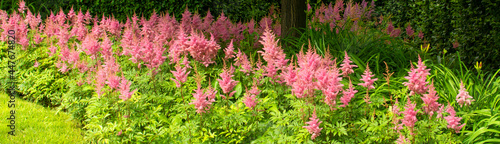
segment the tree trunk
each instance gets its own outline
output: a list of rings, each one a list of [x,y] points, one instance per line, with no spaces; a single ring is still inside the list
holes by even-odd
[[[293,37],[298,38],[300,37],[300,33],[294,29],[292,28],[295,28],[299,30],[304,30],[302,29],[306,27],[306,12],[305,14],[306,6],[306,1],[304,0],[281,0],[281,35],[282,39],[284,38]],[[282,41],[282,46],[285,48],[289,46],[289,45]]]

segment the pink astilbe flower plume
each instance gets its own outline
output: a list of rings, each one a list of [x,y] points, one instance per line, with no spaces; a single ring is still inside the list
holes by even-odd
[[[260,91],[257,86],[255,82],[254,83],[251,90],[248,90],[245,94],[245,96],[243,102],[248,108],[252,109],[256,106],[257,102],[257,97],[256,99],[257,95],[261,92]]]
[[[340,100],[343,104],[339,107],[345,107],[349,105],[349,103],[354,96],[358,91],[356,90],[354,90],[354,88],[352,84],[351,80],[349,80],[349,88],[343,91],[343,95],[340,99]]]
[[[472,100],[473,97],[469,95],[469,92],[467,92],[463,83],[463,81],[461,81],[460,86],[459,94],[456,96],[456,100],[459,104],[461,108],[465,103],[465,106],[470,105],[472,101],[476,101],[473,99]]]
[[[176,79],[172,78],[170,79],[172,80],[176,83],[176,87],[179,88],[181,87],[181,84],[186,82],[187,80],[187,76],[189,75],[190,71],[187,71],[187,69],[189,65],[185,65],[183,68],[179,62],[175,67],[176,71],[171,71],[175,78]],[[188,58],[183,58],[186,59]]]
[[[125,101],[131,98],[131,96],[138,90],[136,89],[132,91],[130,91],[130,88],[131,82],[130,82],[123,76],[122,76],[121,80],[118,91],[119,90],[121,95],[118,97],[121,99],[124,101]]]
[[[239,49],[238,50],[238,54],[237,52],[235,61],[234,65],[236,66],[240,66],[241,67],[240,71],[246,73],[248,76],[249,74],[252,70],[253,69],[251,63],[248,59],[247,55]]]
[[[225,96],[221,96],[225,99],[230,98],[235,92],[236,91],[232,91],[234,87],[239,82],[232,79],[234,70],[234,67],[231,65],[229,69],[228,69],[225,67],[222,73],[218,75],[222,78],[221,79],[217,79],[221,88],[222,89],[224,94],[229,94],[227,98]]]
[[[217,92],[213,87],[209,85],[208,88],[205,89],[201,89],[201,87],[198,87],[195,91],[194,89],[193,97],[195,98],[190,104],[194,105],[197,113],[200,114],[205,113],[210,109],[210,105],[214,102],[215,102],[215,97]]]
[[[345,50],[345,56],[342,64],[341,65],[342,74],[345,78],[346,77],[350,74],[354,72],[352,68],[357,67],[359,66],[355,65],[351,65],[352,61],[348,59],[350,59],[350,58]]]
[[[418,57],[419,57],[417,68],[416,70],[413,66],[413,64],[411,70],[410,68],[409,76],[404,77],[410,81],[402,83],[409,88],[410,92],[410,96],[416,94],[423,94],[428,91],[428,86],[425,86],[429,83],[427,81],[426,83],[427,76],[430,75],[429,71],[431,70],[426,68],[419,55]]]
[[[393,105],[391,111],[394,114],[392,120],[392,124],[394,124],[394,127],[392,129],[396,130],[398,134],[399,133],[401,132],[399,131],[403,129],[402,125],[404,124],[400,123],[401,119],[397,117],[402,113],[399,110],[398,103],[398,99],[396,99],[396,101]]]
[[[370,98],[368,93],[370,89],[374,89],[375,87],[373,86],[374,82],[375,81],[379,79],[377,78],[372,79],[373,75],[369,68],[369,66],[367,62],[367,66],[361,80],[365,82],[357,84],[360,85],[366,88],[367,88],[367,90],[366,95],[364,99],[367,104],[370,104]]]
[[[367,90],[367,91],[371,89],[372,89],[376,88],[372,85],[375,83],[373,82],[378,80],[378,78],[376,78],[372,79],[373,75],[374,76],[370,70],[369,67],[368,63],[367,62],[367,66],[363,75],[362,74],[362,79],[361,79],[364,83],[357,84],[362,86],[368,89]]]
[[[405,136],[400,133],[399,137],[396,142],[398,144],[408,144],[411,142],[406,138],[405,137]]]
[[[407,127],[410,129],[410,134],[413,135],[413,129],[415,125],[415,122],[417,122],[416,114],[418,113],[418,110],[415,111],[416,104],[412,104],[410,100],[410,98],[408,98],[407,101],[407,103],[405,107],[405,111],[403,112],[404,116],[404,118],[402,123]]]
[[[424,94],[421,98],[425,104],[423,108],[425,113],[429,114],[429,118],[431,118],[434,113],[438,111],[440,106],[442,105],[437,102],[437,101],[439,98],[439,97],[436,92],[434,87],[433,83],[433,81],[429,87],[429,89],[428,94]]]
[[[448,105],[447,109],[445,110],[451,115],[444,117],[447,122],[448,122],[448,126],[447,127],[455,130],[456,133],[459,133],[463,126],[465,126],[465,124],[460,125],[460,120],[463,118],[459,117],[456,117],[456,113],[454,109],[451,105]]]
[[[311,121],[305,123],[309,125],[307,126],[303,126],[303,128],[306,128],[309,132],[311,135],[311,139],[314,140],[318,135],[319,137],[321,130],[324,128],[319,128],[319,126],[322,122],[321,120],[320,122],[316,115],[316,110],[314,110],[312,117],[310,119]]]
[[[232,58],[236,57],[235,56],[233,44],[233,40],[231,40],[231,41],[227,48],[225,49],[224,50],[225,55],[224,59],[227,59],[225,60]]]
[[[194,59],[200,62],[206,66],[204,67],[208,67],[209,64],[216,63],[212,60],[217,56],[217,53],[220,48],[220,47],[216,42],[214,37],[215,36],[211,34],[211,36],[210,40],[205,39],[204,35],[202,34],[195,33],[191,33],[191,37],[190,35],[189,40],[187,43],[189,47],[186,49]]]

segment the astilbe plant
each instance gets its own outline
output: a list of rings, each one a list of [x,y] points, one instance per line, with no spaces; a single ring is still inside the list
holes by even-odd
[[[429,89],[428,94],[424,94],[421,98],[423,101],[425,105],[424,105],[423,109],[425,113],[429,114],[429,118],[431,118],[435,111],[436,113],[441,105],[436,101],[440,98],[435,90],[433,82],[431,82],[431,84],[429,87]]]
[[[232,79],[234,70],[234,67],[231,65],[229,69],[225,68],[224,69],[222,73],[218,75],[222,78],[221,79],[217,79],[222,90],[224,94],[228,96],[229,97],[223,96],[221,96],[225,99],[227,99],[231,97],[235,92],[236,91],[232,91],[234,87],[239,82]]]
[[[443,118],[448,122],[448,126],[447,127],[452,129],[455,130],[456,133],[459,133],[463,126],[465,126],[465,124],[460,125],[460,120],[463,118],[459,117],[456,117],[456,113],[454,109],[451,105],[448,105],[447,109],[446,110],[450,115]]]
[[[210,111],[211,105],[214,101],[215,103],[215,97],[217,92],[214,88],[209,85],[207,88],[203,89],[199,86],[198,87],[195,91],[194,89],[193,97],[195,98],[190,104],[194,105],[197,113],[201,115],[201,114],[206,113],[209,109]]]
[[[426,68],[419,55],[418,58],[418,64],[416,69],[412,66],[409,73],[409,76],[404,77],[410,81],[402,83],[406,86],[407,86],[410,91],[410,95],[419,94],[424,94],[428,89],[428,85],[427,87],[428,82],[426,82],[427,76],[430,75],[429,71],[431,70]]]
[[[417,110],[415,111],[416,104],[412,104],[410,100],[410,98],[408,98],[407,101],[407,103],[405,107],[405,111],[403,111],[404,117],[402,122],[405,126],[409,128],[411,136],[412,135],[414,135],[414,129],[415,123],[416,123],[418,119],[417,120],[416,114],[417,114],[419,110]]]
[[[188,51],[193,58],[201,63],[207,68],[209,64],[216,63],[212,60],[215,58],[220,47],[216,42],[214,37],[211,33],[211,37],[210,40],[205,39],[204,35],[203,34],[199,34],[194,32],[193,34],[192,32],[190,37],[189,35],[189,40],[186,44],[190,46],[185,50]]]
[[[370,99],[368,92],[370,89],[374,89],[375,87],[372,85],[375,83],[373,82],[378,80],[378,78],[376,78],[372,79],[373,75],[369,68],[369,66],[367,62],[367,66],[361,80],[365,83],[361,83],[357,84],[360,85],[366,88],[367,88],[367,90],[366,94],[365,99],[364,99],[367,104],[371,104]]]
[[[243,102],[248,108],[252,109],[256,106],[258,101],[257,100],[257,95],[259,95],[260,91],[257,86],[255,82],[254,83],[251,89],[249,90],[245,93],[245,98],[244,96]]]
[[[130,86],[132,83],[127,80],[124,76],[122,76],[121,81],[119,87],[119,89],[118,89],[121,95],[118,97],[121,99],[124,101],[125,101],[131,98],[131,96],[138,90],[136,89],[132,91],[130,91]]]
[[[314,140],[318,135],[319,137],[321,130],[324,128],[319,128],[319,126],[322,122],[321,120],[320,122],[316,115],[316,110],[314,110],[312,117],[309,119],[311,120],[305,123],[309,125],[307,126],[303,126],[303,128],[306,128],[309,132],[311,135],[311,139]]]
[[[237,66],[241,66],[240,71],[246,73],[248,76],[252,70],[253,70],[251,62],[249,61],[247,55],[239,49],[238,50],[238,54],[237,52],[236,57],[234,65]]]
[[[350,74],[354,72],[352,68],[357,67],[358,67],[357,65],[353,65],[349,64],[353,61],[349,60],[350,58],[345,50],[345,56],[342,64],[341,65],[342,74],[345,78],[346,77]]]
[[[460,86],[459,94],[456,96],[456,100],[462,108],[463,104],[464,105],[466,106],[471,104],[472,101],[476,101],[475,100],[471,98],[473,97],[469,95],[469,92],[467,92],[463,83],[463,81],[461,81]]]
[[[234,58],[235,56],[233,44],[233,40],[231,40],[231,41],[227,48],[225,49],[224,50],[225,55],[224,59],[227,60],[231,58]]]
[[[179,88],[183,85],[181,84],[184,83],[187,81],[187,76],[189,75],[190,71],[187,71],[187,69],[189,65],[184,64],[184,67],[182,67],[180,62],[178,62],[175,67],[175,71],[171,71],[175,78],[176,79],[172,78],[170,79],[176,83],[176,87]],[[187,57],[183,58],[186,59],[187,59]]]
[[[354,89],[353,84],[352,86],[352,82],[353,81],[349,80],[349,88],[345,90],[343,90],[343,95],[340,99],[340,100],[343,104],[339,106],[342,107],[347,107],[352,98],[354,98],[354,96],[358,91]]]

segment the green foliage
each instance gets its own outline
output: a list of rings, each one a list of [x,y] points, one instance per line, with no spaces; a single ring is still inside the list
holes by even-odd
[[[418,0],[405,1],[391,0],[387,1],[377,1],[377,12],[385,17],[390,16],[396,27],[406,28],[409,23],[416,32],[423,31],[426,41],[431,44],[431,52],[433,56],[441,56],[444,48],[449,54],[453,54],[457,51],[461,52],[461,57],[466,66],[470,67],[478,61],[482,61],[486,66],[488,71],[494,71],[500,68],[500,63],[496,58],[500,53],[499,36],[500,34],[498,30],[500,27],[498,19],[500,19],[498,5],[500,1],[496,0],[492,1],[456,0],[422,1]],[[452,45],[456,41],[459,43],[459,47],[455,49]]]
[[[52,10],[55,14],[61,9],[67,14],[72,7],[76,11],[81,10],[84,12],[89,11],[91,15],[97,16],[99,17],[103,15],[108,16],[113,16],[120,21],[125,22],[128,16],[132,16],[135,12],[139,16],[150,16],[154,11],[159,12],[168,12],[180,20],[185,9],[187,6],[192,13],[196,11],[200,14],[204,16],[208,10],[216,17],[223,13],[232,20],[237,21],[248,21],[253,18],[259,20],[268,13],[271,6],[279,7],[279,2],[271,0],[232,0],[228,1],[218,0],[166,0],[162,1],[146,0],[147,1],[139,0],[65,0],[61,1],[47,0],[26,0],[26,5],[32,12],[36,13],[40,12],[43,19],[49,16]],[[3,10],[8,10],[9,13],[18,8],[17,4],[19,0],[8,0],[0,2],[0,8]]]

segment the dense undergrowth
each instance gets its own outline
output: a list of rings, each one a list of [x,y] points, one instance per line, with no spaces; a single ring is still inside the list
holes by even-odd
[[[479,143],[500,141],[500,119],[499,109],[500,98],[498,73],[482,73],[479,64],[475,70],[467,69],[459,59],[453,58],[436,61],[428,59],[427,49],[419,44],[420,39],[404,40],[400,37],[401,31],[385,29],[390,23],[375,18],[370,15],[374,5],[346,3],[337,3],[308,10],[310,28],[304,30],[300,38],[283,39],[290,47],[282,48],[279,43],[279,16],[275,14],[264,18],[259,22],[232,23],[223,14],[216,19],[211,14],[204,17],[185,11],[179,22],[167,14],[153,14],[148,18],[132,16],[124,24],[108,17],[94,18],[81,12],[59,13],[43,21],[20,8],[19,13],[7,14],[0,11],[4,41],[10,29],[16,29],[16,42],[20,45],[12,50],[3,42],[1,56],[8,57],[7,50],[16,53],[16,73],[19,83],[17,88],[23,98],[70,113],[74,118],[82,123],[86,141],[102,143],[144,142],[219,143],[376,143],[408,142],[415,143]],[[1,89],[6,91],[9,73],[1,73]],[[8,58],[0,61],[2,71],[8,71]]]

